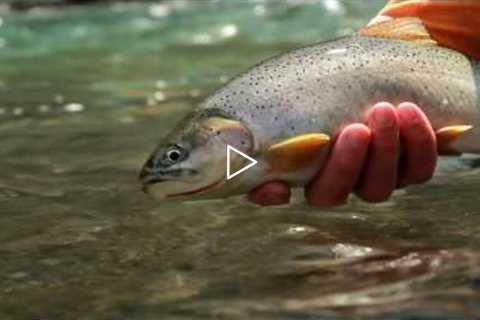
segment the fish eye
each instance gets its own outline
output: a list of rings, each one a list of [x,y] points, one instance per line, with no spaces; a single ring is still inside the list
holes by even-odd
[[[170,161],[175,162],[179,159],[181,155],[179,151],[177,150],[170,150],[167,152],[167,156]]]
[[[181,147],[177,145],[173,145],[168,149],[164,155],[164,161],[167,165],[171,165],[177,163],[182,160],[186,157],[186,151]]]

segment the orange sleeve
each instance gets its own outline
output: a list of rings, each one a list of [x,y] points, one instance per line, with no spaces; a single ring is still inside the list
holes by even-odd
[[[480,0],[392,0],[387,5],[380,13],[377,19],[408,17],[415,17],[421,20],[432,37],[439,45],[451,48],[466,54],[480,59]]]

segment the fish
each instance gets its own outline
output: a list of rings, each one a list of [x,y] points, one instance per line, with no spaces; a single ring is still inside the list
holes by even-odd
[[[336,135],[348,124],[365,121],[365,113],[378,102],[387,101],[395,105],[407,101],[417,104],[427,116],[436,132],[439,154],[480,153],[480,61],[474,58],[477,48],[473,45],[468,48],[452,47],[432,36],[426,26],[431,20],[415,16],[388,16],[389,10],[382,10],[382,18],[348,36],[304,47],[278,55],[260,63],[234,78],[205,99],[163,139],[142,167],[139,178],[145,192],[162,199],[182,199],[187,200],[221,198],[244,194],[269,181],[283,181],[293,188],[306,186],[325,163]],[[226,179],[227,144],[256,160],[257,164],[233,179]],[[230,168],[239,169],[246,165],[244,157],[234,153],[230,159]],[[410,0],[406,1],[392,1],[386,8],[403,4],[408,6],[439,2],[433,1]],[[471,0],[439,0],[463,6]],[[465,16],[455,22],[463,26]],[[451,20],[449,30],[454,26]]]

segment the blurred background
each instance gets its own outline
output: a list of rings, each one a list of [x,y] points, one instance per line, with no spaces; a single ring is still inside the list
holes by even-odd
[[[141,165],[163,135],[211,91],[228,81],[232,76],[273,55],[306,45],[346,35],[363,25],[386,3],[381,0],[218,0],[112,1],[11,0],[0,3],[0,319],[286,319],[466,319],[479,317],[480,223],[478,196],[480,181],[477,159],[469,158],[443,160],[438,174],[432,183],[399,191],[390,201],[377,205],[364,204],[354,199],[346,206],[327,210],[311,209],[304,204],[300,194],[290,206],[264,210],[237,198],[211,202],[162,203],[143,195],[136,178]]]
[[[46,6],[56,6],[73,5],[98,4],[106,4],[116,1],[108,0],[4,0],[3,2],[11,8],[19,10],[28,9],[33,7]],[[123,0],[124,2],[128,2],[130,0]],[[143,2],[147,2],[150,0],[145,0]],[[158,3],[162,0],[157,0]],[[156,1],[154,0],[149,2]],[[141,2],[143,1],[136,1]]]

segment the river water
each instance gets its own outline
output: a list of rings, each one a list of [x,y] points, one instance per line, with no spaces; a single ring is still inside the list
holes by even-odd
[[[0,319],[180,319],[408,319],[471,319],[480,317],[480,180],[479,161],[471,157],[443,160],[433,182],[399,191],[386,203],[371,206],[353,198],[348,205],[329,210],[308,208],[298,196],[292,205],[275,208],[259,208],[240,198],[206,202],[163,203],[143,194],[137,181],[138,170],[159,139],[204,96],[243,69],[282,51],[346,34],[365,23],[383,5],[383,1],[338,1],[334,0],[278,1],[191,0],[144,4],[136,3],[57,9],[34,9],[24,12],[10,12],[5,5],[0,8]]]

